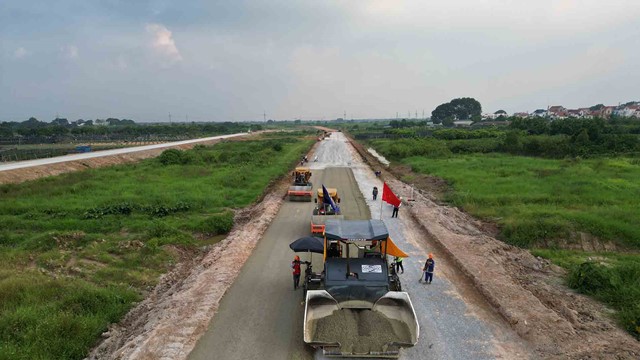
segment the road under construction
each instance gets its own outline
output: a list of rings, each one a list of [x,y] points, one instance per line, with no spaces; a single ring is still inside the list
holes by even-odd
[[[313,174],[314,189],[323,185],[340,189],[340,208],[346,220],[383,219],[393,240],[411,256],[404,261],[405,273],[400,275],[404,290],[409,293],[413,301],[420,328],[420,338],[416,346],[401,351],[400,359],[456,359],[460,358],[491,359],[508,355],[521,357],[526,353],[516,335],[497,317],[484,310],[483,306],[472,305],[478,300],[453,284],[455,276],[446,262],[440,262],[435,282],[429,285],[418,283],[426,253],[431,250],[419,237],[419,232],[409,226],[410,220],[402,217],[390,219],[391,207],[372,199],[370,193],[374,185],[382,189],[382,182],[367,165],[361,162],[343,134],[337,133],[317,144],[313,156],[318,155],[318,161],[310,164]],[[205,334],[201,337],[190,355],[189,359],[314,359],[323,358],[322,352],[305,344],[303,340],[304,299],[301,289],[293,290],[290,265],[294,254],[288,247],[289,243],[303,236],[310,235],[310,222],[315,203],[285,202],[261,239],[222,301]],[[303,260],[312,262],[315,271],[322,270],[322,254],[300,254]]]

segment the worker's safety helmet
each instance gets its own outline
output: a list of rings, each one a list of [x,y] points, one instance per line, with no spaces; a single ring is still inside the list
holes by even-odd
[[[433,254],[431,253],[429,253],[428,256],[429,259],[433,259]]]

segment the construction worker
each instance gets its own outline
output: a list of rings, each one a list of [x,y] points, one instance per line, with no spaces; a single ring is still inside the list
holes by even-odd
[[[299,287],[299,283],[301,272],[301,264],[299,256],[296,255],[291,265],[291,266],[293,270],[293,278],[294,290],[295,290]]]
[[[428,255],[428,259],[427,259],[423,268],[424,275],[425,279],[425,283],[431,284],[430,283],[432,282],[434,269],[435,267],[435,260],[433,259],[433,255],[434,254],[430,253]],[[422,276],[420,280],[421,281],[422,280]]]
[[[377,186],[374,186],[373,189],[373,193],[372,191],[373,196],[373,200],[377,200],[378,190]]]
[[[293,274],[294,290],[295,290],[299,287],[299,283],[301,274],[301,265],[303,264],[310,265],[311,263],[307,261],[301,261],[298,255],[297,257],[297,254],[292,262],[291,268],[293,269]]]
[[[396,267],[396,273],[404,273],[404,272],[403,263],[402,265],[403,258],[401,257],[395,257],[394,260]]]
[[[392,214],[392,219],[393,217],[397,218],[398,217],[398,213],[399,209],[402,204],[402,197],[399,197],[399,201],[397,205],[394,205],[393,211]]]

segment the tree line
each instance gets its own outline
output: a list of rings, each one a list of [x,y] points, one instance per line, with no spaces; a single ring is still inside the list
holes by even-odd
[[[232,122],[212,123],[175,123],[171,124],[161,123],[149,124],[137,123],[132,120],[111,118],[103,120],[79,120],[71,122],[63,118],[57,118],[49,122],[44,122],[32,117],[24,122],[0,122],[0,138],[7,140],[13,139],[17,140],[40,139],[60,140],[79,138],[113,137],[126,138],[138,138],[178,136],[185,137],[191,137],[222,134],[245,131],[250,127],[254,130],[261,130],[263,125]]]

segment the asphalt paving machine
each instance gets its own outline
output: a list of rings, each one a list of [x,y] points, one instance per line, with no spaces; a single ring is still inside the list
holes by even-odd
[[[311,231],[312,235],[323,235],[325,228],[325,221],[332,219],[336,219],[340,220],[345,218],[341,215],[339,207],[334,208],[335,205],[340,203],[340,198],[338,194],[338,190],[335,188],[325,188],[328,196],[325,196],[323,188],[319,188],[317,191],[317,197],[313,200],[317,204],[313,211],[311,222]],[[333,206],[331,203],[333,200]],[[329,196],[331,200],[328,199]]]
[[[387,256],[408,256],[392,242],[385,225],[381,220],[328,220],[325,225],[324,244],[324,268],[321,273],[307,275],[304,322],[304,341],[311,346],[322,349],[324,356],[333,357],[361,357],[394,358],[399,356],[401,348],[414,346],[418,341],[419,327],[414,309],[408,294],[402,291],[399,278],[387,260]]]
[[[313,197],[313,186],[310,180],[312,173],[308,167],[296,167],[292,174],[293,180],[293,184],[289,188],[287,194],[290,201],[304,201],[308,202],[312,201]]]

